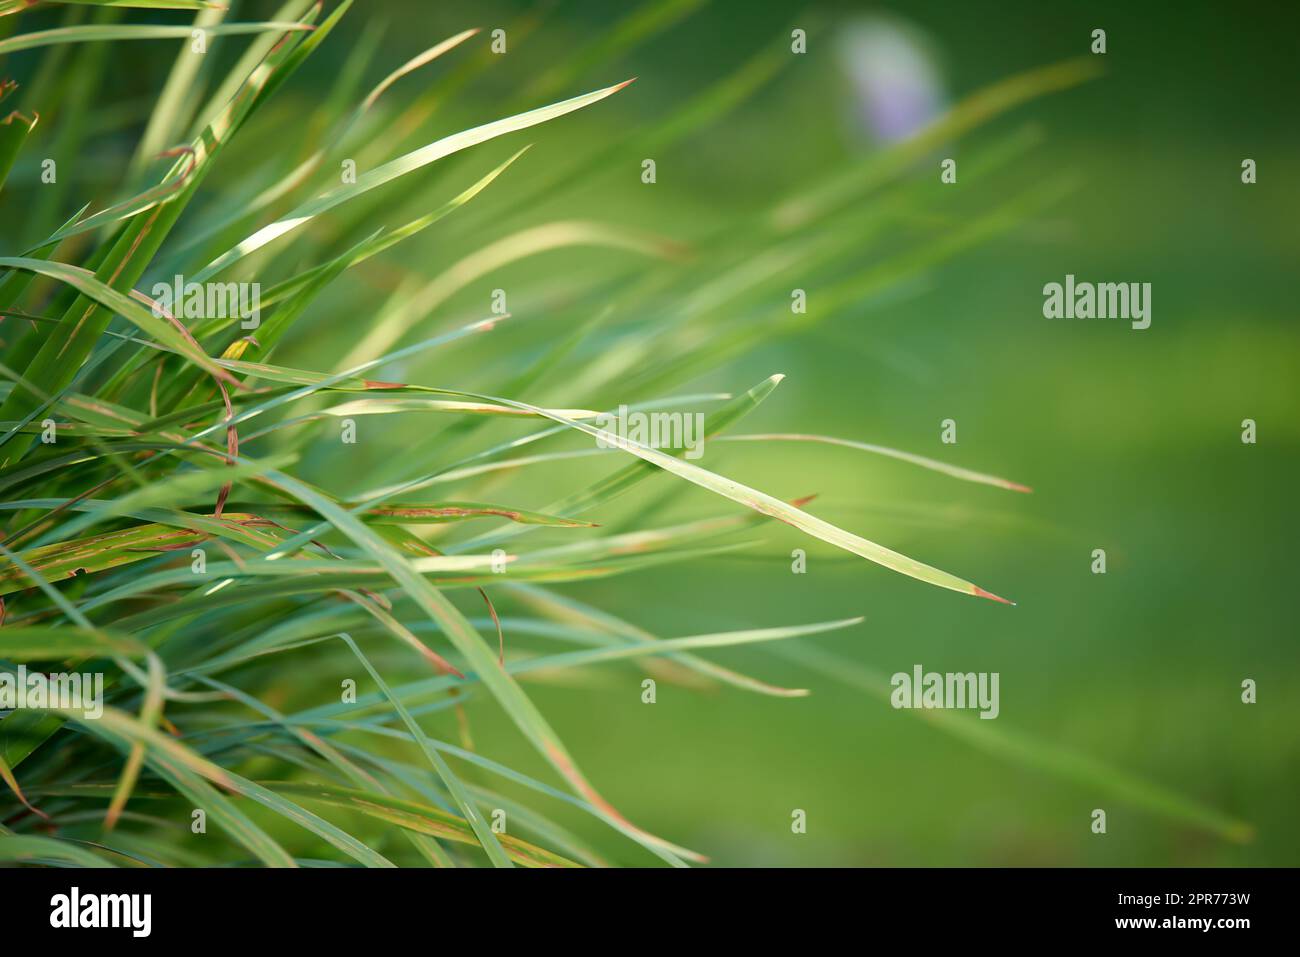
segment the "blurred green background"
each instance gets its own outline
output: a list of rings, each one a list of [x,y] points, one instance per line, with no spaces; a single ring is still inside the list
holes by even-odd
[[[368,21],[387,21],[362,91],[406,58],[464,27],[507,29],[508,53],[445,91],[432,118],[404,136],[365,144],[385,159],[453,130],[636,76],[637,83],[594,108],[442,162],[389,189],[364,233],[334,236],[327,216],[302,248],[302,266],[382,225],[397,226],[446,199],[528,141],[537,145],[471,206],[333,287],[334,321],[309,323],[277,360],[298,367],[332,367],[357,343],[369,309],[409,278],[428,279],[487,243],[554,220],[587,219],[684,242],[691,252],[667,268],[621,250],[561,249],[505,266],[473,282],[422,323],[425,334],[485,315],[492,288],[510,293],[510,351],[487,341],[386,376],[488,392],[655,269],[659,291],[578,351],[566,367],[520,399],[592,409],[669,394],[666,389],[575,391],[619,333],[670,323],[705,280],[720,236],[890,145],[853,81],[860,56],[906,42],[899,98],[932,78],[935,101],[912,104],[921,118],[1011,74],[1087,54],[1093,28],[1106,29],[1105,76],[1021,106],[909,164],[826,225],[846,232],[875,223],[835,264],[778,288],[806,287],[816,323],[684,376],[670,392],[739,392],[776,371],[788,378],[739,431],[808,432],[888,445],[1031,484],[1032,496],[961,482],[851,450],[807,444],[710,444],[702,465],[786,499],[815,493],[814,514],[1016,600],[1014,608],[924,586],[770,523],[749,532],[750,550],[560,589],[665,637],[865,615],[856,629],[798,642],[843,656],[878,674],[925,669],[1001,673],[1001,717],[977,730],[1032,739],[1045,755],[1081,754],[1250,824],[1254,839],[1235,842],[1121,799],[1105,787],[1109,770],[1062,777],[1043,759],[976,746],[863,690],[846,671],[812,669],[771,646],[707,653],[715,661],[813,694],[789,700],[659,683],[657,704],[640,703],[642,671],[622,664],[525,684],[594,782],[630,820],[727,865],[1288,865],[1300,864],[1300,737],[1293,580],[1300,357],[1292,288],[1300,243],[1293,10],[1243,11],[1229,4],[1035,3],[432,3],[361,0],[350,42]],[[307,477],[342,494],[420,472],[407,450],[438,456],[441,423],[411,415],[372,418],[351,470],[326,461]],[[734,108],[665,148],[640,153],[636,140],[752,60],[788,49],[790,29],[807,27],[809,44]],[[1153,325],[1043,319],[1041,288],[1070,272],[1084,280],[1151,282]],[[648,525],[737,511],[726,502],[662,476],[591,518],[611,526],[644,515]],[[340,68],[349,48],[335,36],[256,126],[289,137]],[[489,499],[539,508],[608,470],[604,462],[580,459],[494,484]],[[550,781],[541,760],[483,696],[469,707],[478,749]],[[160,53],[102,81],[112,97],[146,112],[172,61]],[[1060,189],[1060,199],[1030,207],[980,241],[928,262],[923,256],[1034,188]],[[730,335],[789,299],[783,291],[691,320],[700,341]],[[654,860],[589,820],[543,804],[619,862]],[[819,289],[879,269],[887,281],[846,305],[819,315]],[[391,111],[469,58],[457,54],[395,87]],[[603,47],[637,11],[663,19],[626,50]],[[97,140],[114,175],[135,146],[125,131]],[[281,690],[277,706],[321,700],[307,683]],[[376,649],[387,670],[419,674],[407,655]],[[584,156],[600,156],[599,168],[550,183]],[[938,159],[957,158],[958,184],[939,183]],[[1108,811],[1108,834],[1090,833],[1091,809]],[[1240,442],[1242,418],[1258,421],[1258,445]],[[1090,573],[1092,549],[1107,549],[1108,574]],[[940,421],[957,421],[958,444],[940,444]],[[1258,704],[1240,703],[1242,679],[1258,681]],[[1240,183],[1244,157],[1258,161],[1259,183]],[[807,574],[790,573],[794,547],[808,549]],[[548,648],[506,629],[511,649]],[[644,157],[657,160],[657,183],[639,181]],[[807,810],[807,834],[790,832],[794,808]],[[438,715],[427,724],[451,738],[452,718]],[[646,511],[671,487],[681,492],[660,510]],[[244,4],[243,15],[269,15],[272,5]],[[216,174],[237,191],[239,166]]]

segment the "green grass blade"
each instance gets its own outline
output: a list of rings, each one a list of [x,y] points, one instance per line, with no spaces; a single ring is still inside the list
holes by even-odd
[[[152,39],[190,39],[193,28],[188,26],[154,25],[83,25],[72,27],[63,27],[23,34],[0,41],[0,56],[18,51],[56,44],[104,41]],[[301,23],[287,22],[249,22],[210,26],[205,31],[213,36],[254,34],[268,32],[279,33],[311,29]]]
[[[309,222],[315,217],[347,201],[452,154],[496,137],[543,123],[593,104],[623,89],[630,81],[625,82],[451,135],[361,174],[355,183],[337,187],[300,206],[286,216],[263,228],[217,258],[192,278],[196,282],[203,282],[263,246]]]
[[[1002,478],[951,465],[941,461],[888,447],[828,436],[790,433],[755,433],[755,434],[720,436],[714,441],[745,442],[790,441],[819,443],[856,449],[899,460],[966,481],[1027,493],[1033,491],[1030,487]]]
[[[2,189],[10,171],[25,141],[38,122],[38,117],[34,116],[30,118],[14,110],[0,121],[0,189]]]

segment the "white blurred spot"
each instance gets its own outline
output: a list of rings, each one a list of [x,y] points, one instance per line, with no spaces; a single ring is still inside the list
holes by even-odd
[[[945,109],[946,98],[933,45],[920,29],[893,16],[873,15],[852,21],[840,34],[837,44],[838,53],[854,89],[859,115],[869,131],[882,140],[893,141],[905,138],[935,118]]]

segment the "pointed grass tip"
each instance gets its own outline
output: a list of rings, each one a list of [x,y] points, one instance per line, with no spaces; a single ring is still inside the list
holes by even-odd
[[[990,599],[1000,603],[1006,604],[1011,606],[1015,606],[1016,602],[1006,599],[983,589],[978,586],[973,586],[974,590],[973,594],[978,597]]]

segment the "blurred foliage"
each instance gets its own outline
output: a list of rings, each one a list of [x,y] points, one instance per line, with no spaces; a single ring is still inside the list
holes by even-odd
[[[709,662],[811,695],[786,699],[633,662],[535,671],[520,683],[607,799],[636,824],[725,865],[1144,865],[1295,864],[1300,704],[1287,596],[1300,372],[1290,281],[1297,247],[1290,49],[1294,14],[1248,18],[1204,2],[1170,11],[1109,2],[1082,8],[921,2],[873,4],[647,2],[444,5],[364,1],[231,141],[137,288],[195,271],[248,235],[334,185],[343,156],[364,172],[444,136],[636,76],[636,83],[590,108],[454,155],[349,202],[241,260],[228,276],[273,286],[439,209],[532,144],[462,209],[333,278],[293,319],[273,351],[241,358],[333,373],[485,317],[495,288],[507,291],[511,317],[489,334],[391,362],[373,376],[572,410],[744,391],[777,372],[787,378],[734,432],[820,434],[895,448],[1029,484],[1032,496],[966,483],[853,449],[811,443],[709,442],[700,465],[787,501],[817,496],[806,508],[821,518],[1015,599],[1015,609],[922,586],[774,522],[756,523],[633,573],[543,586],[626,624],[586,617],[625,641],[866,617],[842,633],[699,651]],[[0,255],[21,256],[91,201],[94,213],[146,190],[167,168],[153,154],[187,140],[255,37],[214,37],[196,76],[185,76],[172,39],[57,45],[0,59],[15,108],[40,115],[0,194]],[[358,417],[364,440],[340,453],[330,418],[244,440],[243,453],[263,460],[295,449],[294,475],[343,500],[424,474],[540,427],[500,419],[394,414]],[[428,679],[425,662],[355,627],[374,674],[343,641],[325,641],[215,676],[276,714],[314,714],[348,676],[370,689]],[[524,836],[563,855],[642,865],[655,857],[553,793],[542,796],[457,753],[454,768],[482,809],[503,807],[539,828]],[[580,516],[598,531],[525,525],[529,550],[746,512],[704,490],[663,475]],[[939,86],[908,137],[877,127],[852,69],[864,28],[902,43]],[[415,715],[426,730],[532,778],[560,781],[489,694],[472,692]],[[605,458],[582,456],[484,475],[434,494],[543,512],[610,472]],[[930,670],[1000,672],[1001,717],[895,712],[879,693],[888,675],[920,663]],[[1065,276],[1153,283],[1153,327],[1044,320],[1041,287]],[[314,726],[351,759],[373,756],[402,787],[455,811],[394,713],[379,731]],[[540,629],[536,594],[490,586],[511,662],[567,651],[574,638]],[[217,631],[141,628],[172,643],[169,671],[221,652],[227,640],[265,641],[276,616],[253,604]],[[162,783],[146,775],[114,838],[204,861],[207,848],[148,810]],[[0,18],[0,34],[90,23],[190,23],[193,13],[68,7]],[[250,781],[320,777],[297,744],[275,735],[231,752]],[[338,796],[312,809],[395,862],[421,861],[389,821],[356,813]],[[353,109],[397,65],[471,26],[484,32],[394,84],[348,127]],[[80,799],[28,783],[66,778],[59,737],[14,771],[39,806]],[[260,827],[310,858],[340,859],[337,848],[242,800]],[[185,722],[185,704],[167,710],[203,751],[229,721],[274,720],[244,707]],[[427,544],[456,555],[495,522],[422,527]],[[243,213],[320,149],[328,157],[294,192]],[[455,663],[460,661],[395,590],[395,616]],[[62,295],[54,282],[36,278],[22,301],[40,315]],[[495,625],[472,588],[456,602],[486,640]],[[76,149],[54,192],[40,184],[40,159]],[[226,20],[279,20],[276,4],[244,2]],[[99,231],[69,238],[57,258],[81,264]],[[105,794],[64,834],[93,840]],[[163,364],[177,402],[204,380]],[[35,822],[5,793],[0,822],[29,831]],[[1088,35],[1098,25],[1109,33],[1104,65],[1087,59]],[[580,435],[520,452],[591,449]],[[94,776],[116,779],[122,760],[102,751]],[[938,159],[958,158],[958,184],[939,183]],[[790,317],[789,289],[807,290],[808,315]],[[11,604],[10,617],[47,600],[34,590]],[[1242,158],[1258,160],[1259,184],[1239,182]],[[808,30],[808,54],[788,53],[794,27]],[[655,705],[640,701],[645,674],[660,677]],[[1259,681],[1259,704],[1239,703],[1245,677]],[[1089,573],[1092,549],[1108,550],[1108,574]],[[1259,422],[1259,444],[1240,443],[1240,421]],[[1108,810],[1108,835],[1088,831],[1095,807]],[[807,574],[790,574],[793,548],[808,550]],[[957,421],[957,445],[940,444],[940,421]],[[808,833],[790,833],[792,809],[808,811]],[[217,329],[205,344],[224,348],[237,334]],[[495,28],[506,30],[507,53],[489,50]],[[113,358],[89,382],[114,384]],[[643,159],[656,160],[656,183],[641,182]],[[323,411],[315,397],[291,415]]]

